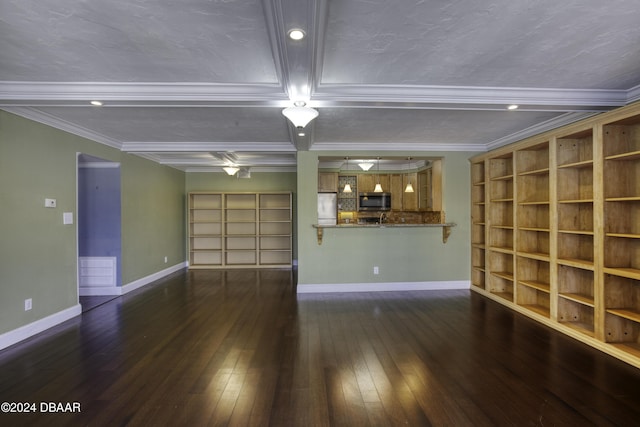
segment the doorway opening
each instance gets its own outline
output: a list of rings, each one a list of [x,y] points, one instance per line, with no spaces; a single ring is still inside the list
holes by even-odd
[[[85,154],[79,153],[77,157],[77,194],[78,270],[78,293],[83,312],[116,298],[121,294],[122,285],[121,266],[121,179],[120,164]]]

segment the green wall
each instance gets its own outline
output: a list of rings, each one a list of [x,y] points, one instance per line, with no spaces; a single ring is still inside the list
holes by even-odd
[[[78,301],[77,280],[76,225],[62,225],[62,212],[73,212],[76,222],[76,157],[79,152],[121,163],[122,209],[122,231],[123,285],[185,261],[184,227],[185,221],[184,173],[56,129],[0,110],[0,228],[2,235],[0,242],[0,334],[15,329],[77,305]],[[44,198],[57,199],[57,208],[44,208]],[[24,311],[24,301],[28,298],[33,298],[33,310]],[[164,256],[168,256],[168,263],[164,264]]]
[[[443,203],[447,222],[457,223],[446,245],[442,241],[442,228],[377,228],[325,229],[322,246],[317,244],[316,229],[311,226],[317,222],[316,199],[318,158],[324,156],[342,156],[359,157],[364,153],[320,152],[298,152],[298,170],[306,172],[298,176],[298,284],[312,284],[371,283],[449,281],[468,281],[470,277],[469,266],[469,249],[470,195],[468,158],[473,154],[466,152],[421,152],[420,156],[440,157],[444,158],[443,171]],[[366,152],[366,156],[372,157],[381,156],[417,156],[412,152]],[[373,266],[379,266],[379,275],[373,275]]]
[[[324,243],[318,246],[313,224],[317,223],[316,200],[318,156],[359,156],[360,152],[298,152],[298,173],[252,173],[250,179],[238,179],[222,173],[185,173],[83,138],[14,115],[0,110],[0,291],[0,335],[75,306],[78,302],[77,288],[76,225],[62,225],[62,212],[73,212],[76,220],[76,155],[82,153],[120,163],[122,199],[122,280],[125,285],[186,261],[186,193],[193,191],[291,191],[294,195],[294,257],[299,262],[299,284],[319,284],[454,281],[469,280],[469,157],[474,153],[458,152],[431,152],[420,156],[444,157],[444,208],[448,221],[457,223],[447,244],[442,244],[442,229],[393,229],[389,228],[325,230]],[[415,153],[389,152],[380,153],[366,152],[367,156],[415,156]],[[56,198],[57,208],[44,208],[44,198]],[[33,298],[33,310],[24,311],[24,301]],[[380,275],[373,275],[373,265],[380,266]]]
[[[234,176],[230,176],[225,173],[187,173],[186,178],[186,188],[187,192],[207,191],[230,192],[251,192],[284,191],[296,192],[296,183],[297,181],[296,172],[284,172],[276,173],[252,172],[250,178],[244,179],[240,179]]]
[[[123,285],[186,261],[186,238],[185,233],[186,213],[185,176],[183,172],[131,155],[123,155],[121,168],[122,194],[122,245]],[[167,256],[167,263],[163,261]]]

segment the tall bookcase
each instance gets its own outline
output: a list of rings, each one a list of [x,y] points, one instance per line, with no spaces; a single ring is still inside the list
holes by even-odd
[[[604,316],[604,339],[618,350],[640,356],[640,121],[640,115],[606,123],[603,128],[604,166],[603,174],[604,222],[603,268],[604,272],[603,294]]]
[[[471,242],[472,262],[471,279],[472,285],[481,289],[485,289],[486,283],[486,210],[485,206],[486,194],[485,169],[485,161],[482,160],[471,164],[471,177],[472,181],[471,202]]]
[[[589,336],[595,336],[595,291],[594,204],[594,152],[593,129],[589,127],[576,133],[560,135],[556,139],[556,178],[557,270],[557,321],[580,332]]]
[[[513,301],[514,291],[514,190],[513,153],[508,153],[488,160],[488,179],[489,202],[486,206],[488,215],[488,252],[487,265],[488,279],[487,283],[489,292],[506,300]]]
[[[471,159],[471,278],[472,290],[640,368],[640,104],[634,104],[476,156]]]
[[[517,184],[516,191],[516,261],[515,270],[517,274],[516,297],[515,304],[549,318],[551,305],[550,268],[551,233],[550,214],[551,205],[550,188],[549,141],[543,142],[515,151],[516,177]]]
[[[292,267],[292,203],[291,193],[210,193],[189,193],[189,268],[275,268]]]

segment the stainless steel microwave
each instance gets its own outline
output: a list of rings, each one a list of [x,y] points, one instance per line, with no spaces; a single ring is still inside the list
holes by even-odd
[[[391,209],[391,193],[360,192],[358,199],[358,211],[387,211]]]

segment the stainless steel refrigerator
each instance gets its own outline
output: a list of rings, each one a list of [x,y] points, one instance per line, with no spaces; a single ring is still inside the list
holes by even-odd
[[[318,225],[337,225],[337,193],[318,193]]]

